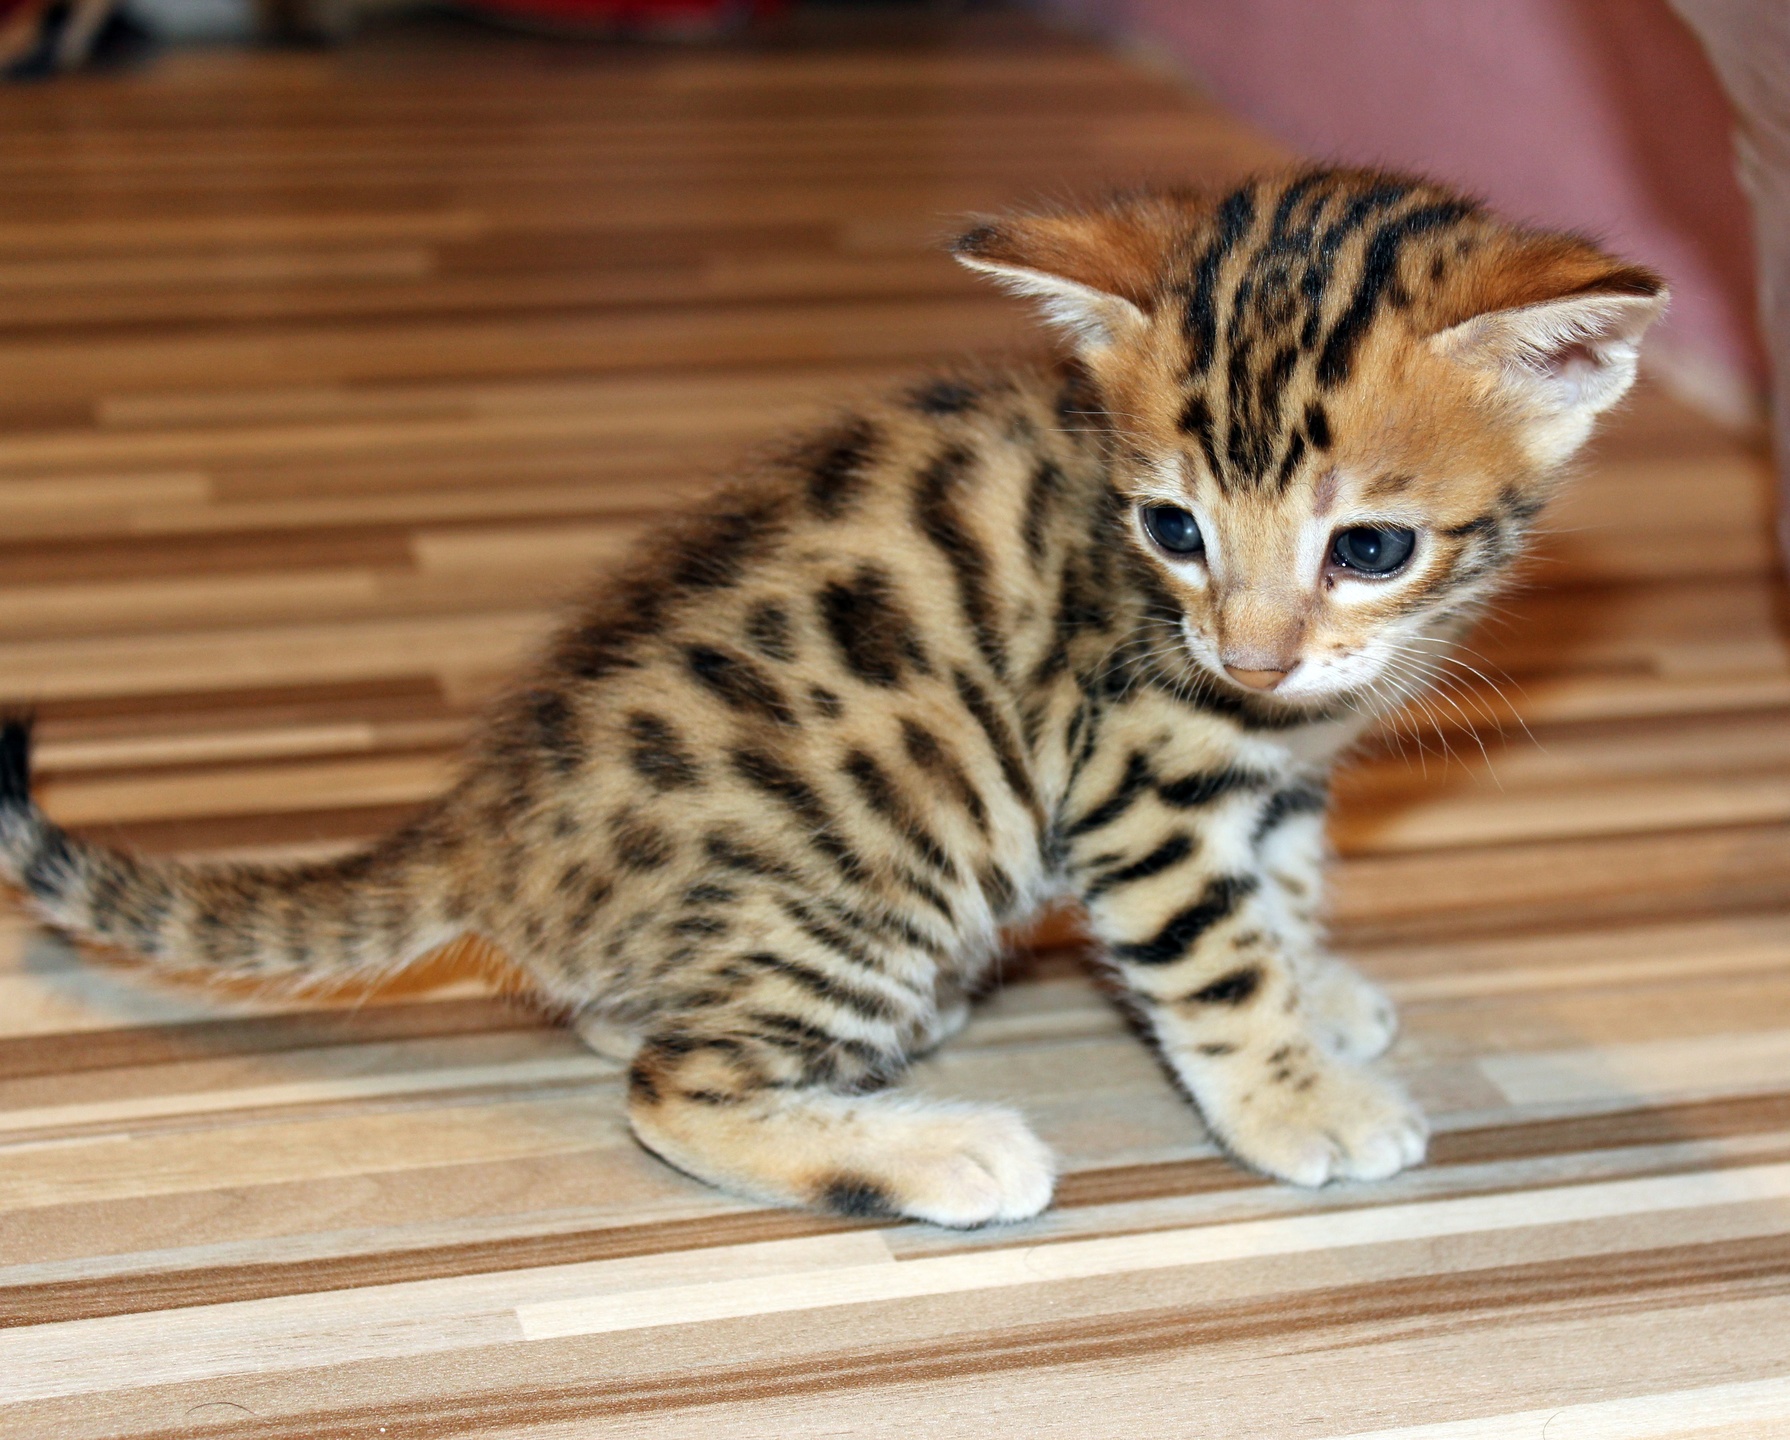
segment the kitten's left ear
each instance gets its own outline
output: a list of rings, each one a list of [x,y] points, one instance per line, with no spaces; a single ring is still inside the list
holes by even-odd
[[[1434,352],[1482,373],[1525,416],[1527,445],[1535,461],[1545,465],[1563,462],[1586,441],[1596,417],[1619,401],[1635,381],[1641,336],[1664,311],[1669,295],[1663,280],[1649,271],[1609,259],[1589,245],[1574,241],[1570,249],[1517,252],[1498,308],[1488,308],[1433,334],[1427,342]]]
[[[1041,300],[1046,320],[1064,330],[1082,353],[1143,332],[1174,230],[1175,201],[1163,195],[1116,202],[1100,210],[1006,217],[987,222],[957,237],[949,248],[962,265],[991,276],[1009,290]]]

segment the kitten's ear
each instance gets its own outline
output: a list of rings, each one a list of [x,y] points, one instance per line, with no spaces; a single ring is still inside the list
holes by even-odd
[[[1159,205],[1122,204],[1098,211],[1005,217],[981,225],[957,237],[949,248],[966,267],[991,275],[1007,289],[1041,300],[1046,320],[1066,332],[1079,351],[1097,349],[1144,330],[1158,280],[1173,234],[1169,216],[1157,213]]]
[[[1661,278],[1644,269],[1616,262],[1584,243],[1551,241],[1546,250],[1525,249],[1510,258],[1505,283],[1481,284],[1478,299],[1486,308],[1433,334],[1427,343],[1437,353],[1484,374],[1526,418],[1528,447],[1537,463],[1558,464],[1585,442],[1597,417],[1620,400],[1635,380],[1640,339],[1665,308],[1669,294]]]

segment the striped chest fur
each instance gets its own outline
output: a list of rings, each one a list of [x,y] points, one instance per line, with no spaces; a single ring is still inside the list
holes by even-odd
[[[757,466],[741,483],[642,539],[640,562],[603,580],[481,730],[454,790],[409,826],[367,851],[324,866],[196,870],[158,866],[69,837],[30,803],[25,728],[0,731],[0,854],[49,919],[169,965],[323,981],[390,970],[469,930],[495,939],[588,1034],[629,1053],[629,1119],[643,1144],[689,1173],[765,1199],[968,1225],[1035,1214],[1052,1191],[1050,1155],[1012,1110],[919,1103],[890,1088],[913,1056],[944,1037],[989,976],[1003,927],[1063,892],[1083,903],[1097,950],[1219,1140],[1250,1166],[1301,1183],[1388,1175],[1422,1156],[1423,1117],[1371,1061],[1393,1038],[1392,1007],[1322,943],[1322,816],[1329,763],[1368,722],[1433,681],[1593,423],[1631,384],[1639,337],[1664,302],[1658,279],[1575,238],[1517,230],[1442,188],[1388,175],[1313,171],[1260,178],[1223,195],[1148,192],[1088,210],[1007,217],[963,235],[958,257],[1042,303],[1075,351],[1060,367],[955,374],[858,407]]]

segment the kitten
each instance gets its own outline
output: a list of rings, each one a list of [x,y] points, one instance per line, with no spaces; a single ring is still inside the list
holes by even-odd
[[[1423,1157],[1426,1124],[1398,1085],[1368,1066],[1395,1031],[1386,996],[1324,949],[1319,919],[1326,771],[1372,716],[1409,694],[1506,571],[1566,461],[1633,381],[1638,340],[1666,301],[1661,280],[1574,237],[1515,229],[1438,186],[1387,174],[1307,169],[1255,179],[1227,193],[1144,192],[1097,207],[998,218],[957,239],[958,259],[1042,303],[1074,348],[1063,366],[937,378],[846,415],[650,539],[650,556],[606,582],[485,724],[452,791],[394,836],[333,864],[195,869],[143,861],[70,837],[30,802],[25,726],[0,732],[0,855],[49,921],[164,964],[240,976],[365,977],[393,971],[467,931],[490,937],[590,1031],[628,1037],[630,1122],[643,1145],[692,1176],[768,1201],[966,1226],[1033,1216],[1052,1194],[1052,1157],[1012,1110],[917,1101],[886,1090],[910,1060],[959,1026],[1007,925],[1065,890],[1084,901],[1102,954],[1216,1136],[1245,1165],[1300,1184],[1386,1177]]]

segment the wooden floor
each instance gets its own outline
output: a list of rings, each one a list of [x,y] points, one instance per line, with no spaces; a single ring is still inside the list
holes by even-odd
[[[1510,681],[1436,705],[1442,735],[1354,768],[1337,819],[1339,941],[1400,998],[1408,1028],[1394,1059],[1437,1121],[1432,1164],[1390,1183],[1299,1193],[1232,1169],[1067,953],[1046,950],[919,1079],[937,1093],[1014,1100],[1067,1159],[1058,1207],[1038,1222],[971,1236],[764,1211],[709,1193],[643,1155],[624,1134],[616,1068],[507,1002],[465,962],[443,962],[401,990],[325,1003],[185,992],[73,950],[6,909],[0,927],[0,1434],[23,1437],[966,1436],[1630,1440],[1790,1435],[1790,650],[1769,554],[1761,454],[1647,392],[1619,422],[1473,663]],[[926,248],[958,212],[1110,181],[1237,172],[1274,152],[1157,73],[1008,23],[978,23],[731,51],[562,48],[454,28],[395,30],[332,54],[172,55],[145,73],[0,92],[0,702],[37,704],[48,808],[71,824],[163,852],[310,853],[375,833],[435,790],[468,715],[591,564],[650,537],[651,515],[817,403],[939,357],[1002,349],[1028,334],[1023,316]]]

